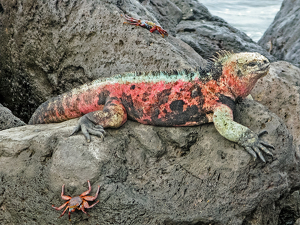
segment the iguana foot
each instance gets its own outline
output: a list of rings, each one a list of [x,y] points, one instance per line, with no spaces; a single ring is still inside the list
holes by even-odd
[[[263,131],[261,132],[257,135],[253,132],[250,130],[249,130],[244,133],[244,135],[239,139],[238,144],[239,144],[245,148],[247,152],[251,154],[254,158],[254,161],[257,157],[257,154],[263,162],[266,162],[262,154],[262,151],[272,156],[274,155],[266,148],[270,148],[275,149],[274,146],[271,145],[259,139],[260,136],[267,133],[267,131]]]
[[[90,134],[95,135],[99,137],[104,138],[104,134],[106,133],[104,129],[101,125],[96,125],[85,116],[82,116],[79,120],[77,125],[72,132],[70,136],[71,136],[77,132],[81,129],[81,130],[85,137],[88,143],[89,142],[91,141]]]

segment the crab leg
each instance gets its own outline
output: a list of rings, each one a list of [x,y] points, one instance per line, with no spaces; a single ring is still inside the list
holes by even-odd
[[[88,182],[87,180],[89,189],[81,194],[80,196],[83,197],[81,196],[85,196],[90,193],[91,189],[91,185],[89,179]]]
[[[93,201],[97,198],[100,188],[99,184],[98,187],[98,188],[96,192],[95,196],[84,196],[83,198],[88,201]]]
[[[96,205],[99,201],[100,200],[97,201],[91,205],[88,204],[88,202],[83,200],[83,204],[84,208],[91,208]]]
[[[157,27],[156,25],[156,29],[164,38],[164,35],[168,36],[168,35],[167,31],[166,31],[160,27]]]
[[[90,216],[84,209],[85,207],[82,205],[79,209],[87,215]]]
[[[140,26],[140,23],[134,23],[128,22],[124,22],[124,23],[132,25]]]
[[[57,210],[60,210],[66,206],[69,202],[69,201],[65,203],[59,207],[55,207],[53,204],[52,207],[53,208]]]
[[[71,213],[70,209],[68,213],[69,221],[71,221]]]
[[[158,30],[156,26],[153,26],[149,31],[152,33],[156,30]]]
[[[63,212],[59,217],[59,218],[63,216],[69,207],[68,205]],[[70,215],[70,210],[69,213]]]
[[[65,195],[64,194],[64,186],[65,186],[63,183],[62,187],[61,198],[64,200],[69,200],[73,197]]]
[[[136,19],[132,17],[127,16],[129,15],[123,15],[125,16],[121,15],[127,20],[127,21],[139,23],[141,21],[137,19]]]

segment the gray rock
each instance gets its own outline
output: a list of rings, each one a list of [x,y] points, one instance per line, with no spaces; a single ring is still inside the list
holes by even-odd
[[[255,99],[266,106],[284,121],[293,137],[293,142],[296,148],[295,154],[297,159],[300,160],[300,142],[299,138],[300,134],[300,89],[299,85],[300,69],[297,67],[285,61],[272,62],[269,74],[258,82],[251,94]],[[300,215],[300,205],[299,190],[289,195],[284,196],[276,204],[282,206],[282,210],[278,212],[279,216],[278,224],[282,225],[289,224],[293,224]],[[257,214],[263,215],[266,214],[262,211]],[[268,208],[275,208],[271,206]]]
[[[276,59],[244,33],[235,28],[219,17],[211,15],[205,6],[198,1],[194,0],[188,0],[184,1],[176,0],[171,0],[183,11],[183,17],[179,24],[176,27],[176,37],[187,43],[200,55],[204,58],[207,59],[211,58],[217,51],[224,50],[238,52],[242,52],[246,51],[253,52],[258,52],[267,57],[270,61],[274,61]]]
[[[294,224],[299,217],[300,219],[300,198],[299,191],[295,191],[285,199],[280,201],[281,205],[282,205],[282,209],[279,216],[279,220],[278,224],[283,224],[281,225],[288,224]]]
[[[9,129],[9,128],[21,126],[26,125],[24,122],[12,114],[12,113],[9,109],[5,107],[1,104],[0,105],[0,131],[2,130]]]
[[[277,224],[281,213],[288,205],[283,199],[288,200],[292,189],[299,186],[299,151],[288,130],[279,118],[254,101],[247,101],[237,107],[236,120],[257,132],[264,128],[270,133],[262,138],[275,146],[274,157],[266,157],[267,164],[253,160],[241,147],[222,138],[211,123],[199,127],[165,128],[146,126],[129,121],[119,129],[107,129],[108,134],[104,141],[94,136],[91,143],[87,143],[82,135],[68,137],[77,120],[56,124],[17,127],[0,132],[0,224],[69,224],[67,217],[57,218],[60,214],[50,206],[58,206],[66,202],[60,198],[61,185],[66,184],[66,194],[74,196],[87,190],[87,180],[92,181],[92,196],[100,183],[99,204],[87,210],[91,218],[80,212],[72,213],[72,221],[76,224],[271,224]],[[247,36],[233,28],[220,18],[211,15],[203,5],[194,0],[180,1],[175,0],[151,1],[110,0],[106,1],[13,1],[0,1],[0,95],[15,114],[27,119],[39,104],[48,98],[99,77],[106,77],[126,71],[157,70],[203,66],[204,60],[192,47],[207,57],[220,49],[239,51],[262,51]],[[171,35],[164,39],[157,33],[152,34],[145,29],[126,24],[120,15],[125,13],[140,19],[146,19],[162,25]],[[190,38],[189,45],[172,35],[179,35],[186,33],[182,38]],[[204,34],[208,37],[198,38],[194,36],[191,24],[196,27],[195,33]],[[225,44],[219,47],[220,39],[225,39]],[[216,33],[217,38],[206,30]]]
[[[292,137],[283,123],[278,117],[256,102],[248,100],[238,106],[236,112],[236,121],[246,125],[256,132],[265,129],[270,133],[262,138],[275,146],[274,157],[266,156],[267,163],[265,164],[258,160],[254,161],[244,149],[220,136],[212,124],[195,127],[182,127],[172,128],[148,126],[129,121],[119,129],[107,129],[108,134],[103,141],[99,138],[93,137],[92,142],[87,144],[82,134],[68,137],[77,121],[76,119],[56,124],[24,126],[0,132],[0,206],[0,224],[18,224],[26,222],[28,224],[69,224],[67,217],[57,218],[62,213],[50,208],[52,204],[58,206],[66,202],[60,198],[61,185],[66,184],[65,194],[75,196],[87,190],[87,180],[91,180],[92,186],[91,196],[95,194],[97,185],[102,185],[99,197],[100,203],[87,211],[92,217],[87,216],[81,212],[72,213],[71,217],[73,224],[245,224],[250,221],[256,209],[260,207],[265,209],[266,215],[258,220],[258,224],[276,224],[282,206],[274,204],[281,196],[300,184],[299,165],[293,146]],[[270,205],[275,207],[267,210]]]
[[[25,3],[20,0],[14,1],[1,1],[0,23],[2,27],[0,31],[0,66],[1,70],[0,81],[0,94],[8,107],[19,117],[27,121],[39,105],[50,97],[64,92],[82,84],[100,77],[107,77],[124,72],[137,71],[162,70],[203,66],[205,61],[189,46],[175,37],[163,38],[157,33],[152,34],[146,29],[125,24],[121,14],[127,13],[140,19],[146,19],[156,22],[154,14],[148,11],[146,7],[137,1],[70,1],[53,1],[47,2],[30,0]],[[169,9],[180,11],[177,7],[172,3]],[[159,16],[164,22],[168,17]],[[170,19],[172,25],[178,19]],[[177,18],[177,13],[171,17]],[[158,1],[156,9],[160,7]]]
[[[300,67],[300,29],[299,25],[300,17],[300,0],[284,0],[280,10],[277,14],[274,20],[270,26],[266,31],[262,37],[258,42],[261,46],[269,51],[269,52],[280,60],[284,60],[290,62],[299,67]]]
[[[153,0],[149,1],[145,0],[147,1],[141,1],[143,6],[153,15],[153,21],[158,24],[168,31],[168,33],[174,36],[175,34],[175,28],[177,24],[181,21],[183,14],[182,10],[175,5],[172,1],[173,0]],[[142,16],[144,15],[139,15]]]
[[[281,118],[285,123],[290,132],[294,138],[293,141],[296,146],[299,159],[300,157],[300,138],[299,140],[300,132],[300,89],[299,85],[300,69],[297,67],[287,62],[281,61],[272,63],[271,64],[270,70],[268,75],[258,81],[251,94],[255,100],[266,106],[273,112]]]

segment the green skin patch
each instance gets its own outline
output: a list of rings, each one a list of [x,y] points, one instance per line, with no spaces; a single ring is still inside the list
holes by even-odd
[[[234,121],[233,120],[233,115],[232,111],[228,106],[224,105],[221,105],[215,109],[213,116],[213,122],[215,126],[219,133],[227,139],[234,142],[238,142],[241,136],[242,137],[247,131],[251,130],[246,127]]]
[[[269,60],[258,53],[231,53],[223,51],[209,63],[205,69],[139,72],[126,73],[109,78],[96,80],[51,99],[41,105],[30,119],[29,124],[48,123],[59,122],[77,117],[81,117],[72,134],[80,130],[90,142],[90,134],[102,137],[105,132],[103,128],[117,128],[124,124],[128,118],[144,124],[159,126],[193,126],[213,122],[220,134],[229,140],[237,143],[245,148],[255,159],[258,155],[261,160],[265,162],[262,152],[272,155],[268,149],[274,147],[259,140],[259,136],[246,127],[233,121],[233,109],[237,100],[246,98],[250,93],[258,79],[266,75],[269,69]]]

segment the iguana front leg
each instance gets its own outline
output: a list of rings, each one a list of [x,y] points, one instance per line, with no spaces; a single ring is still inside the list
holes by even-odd
[[[247,152],[251,154],[254,158],[255,161],[258,155],[261,160],[265,163],[265,160],[262,154],[262,151],[272,156],[272,153],[266,148],[275,148],[272,146],[258,138],[267,131],[262,132],[258,135],[256,134],[248,128],[234,121],[233,120],[233,112],[227,105],[221,104],[215,108],[213,116],[213,121],[216,128],[221,135],[227,139],[231,141],[236,142],[240,145],[244,147]]]
[[[117,128],[124,124],[127,120],[127,113],[123,105],[119,99],[108,99],[103,109],[103,110],[96,111],[86,114],[79,119],[78,124],[74,129],[70,136],[81,130],[85,137],[89,143],[91,139],[90,134],[98,136],[103,137],[105,133],[104,129],[109,127],[113,128]]]

